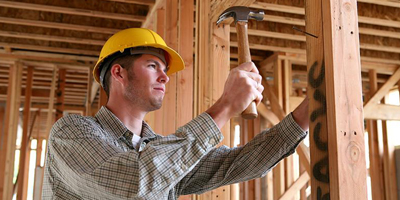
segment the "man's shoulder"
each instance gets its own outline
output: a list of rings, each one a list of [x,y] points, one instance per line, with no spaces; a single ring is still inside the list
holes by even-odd
[[[102,128],[96,119],[96,118],[89,116],[83,116],[76,114],[69,114],[59,119],[53,126],[51,132],[52,135],[58,135],[62,134],[62,136],[67,137],[72,137],[78,135],[82,137],[86,134],[91,134],[95,130]],[[67,133],[69,134],[64,134]]]

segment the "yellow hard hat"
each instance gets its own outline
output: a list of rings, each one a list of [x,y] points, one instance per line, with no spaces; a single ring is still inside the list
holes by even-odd
[[[108,39],[104,45],[102,49],[98,60],[93,70],[93,75],[96,81],[101,85],[100,76],[100,71],[105,60],[105,59],[118,52],[123,53],[127,49],[138,47],[152,47],[161,49],[165,51],[169,68],[167,75],[170,75],[174,73],[184,69],[184,62],[180,55],[174,50],[166,45],[165,41],[156,33],[150,29],[140,28],[130,28],[118,32]]]

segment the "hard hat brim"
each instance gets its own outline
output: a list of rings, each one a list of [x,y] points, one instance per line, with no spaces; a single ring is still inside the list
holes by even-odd
[[[169,70],[168,68],[167,75],[169,76],[175,73],[184,69],[186,67],[182,58],[176,51],[169,47],[157,44],[152,44],[147,46],[163,49],[167,54],[168,56],[168,64]],[[100,74],[100,68],[101,64],[110,56],[108,56],[98,61],[95,66],[93,70],[94,70],[96,74],[94,76],[95,79],[99,84],[100,82],[99,78]],[[109,55],[112,55],[119,51],[117,51]],[[142,46],[146,46],[147,45],[142,45]]]

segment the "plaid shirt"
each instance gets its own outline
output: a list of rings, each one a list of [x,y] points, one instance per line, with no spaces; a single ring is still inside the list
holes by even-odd
[[[206,192],[221,186],[257,178],[263,176],[282,159],[292,153],[306,134],[296,123],[290,114],[277,125],[268,131],[264,131],[244,146],[235,148],[229,148],[225,146],[214,148],[223,138],[222,134],[210,116],[205,112],[177,130],[175,134],[164,136],[156,135],[147,124],[143,121],[142,137],[136,150],[131,141],[133,133],[129,131],[115,115],[103,106],[94,117],[85,117],[77,115],[69,115],[62,118],[53,126],[49,140],[44,179],[43,194],[43,199],[159,199],[176,199],[180,195]]]

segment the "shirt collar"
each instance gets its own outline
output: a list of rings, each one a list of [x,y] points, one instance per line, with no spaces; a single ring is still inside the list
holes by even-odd
[[[107,133],[111,133],[109,134],[116,139],[118,139],[123,136],[126,132],[130,132],[130,131],[113,113],[108,109],[104,106],[102,106],[97,113],[95,117],[99,122],[103,128]],[[142,130],[141,137],[151,139],[156,137],[156,135],[150,127],[144,120],[142,123]]]

